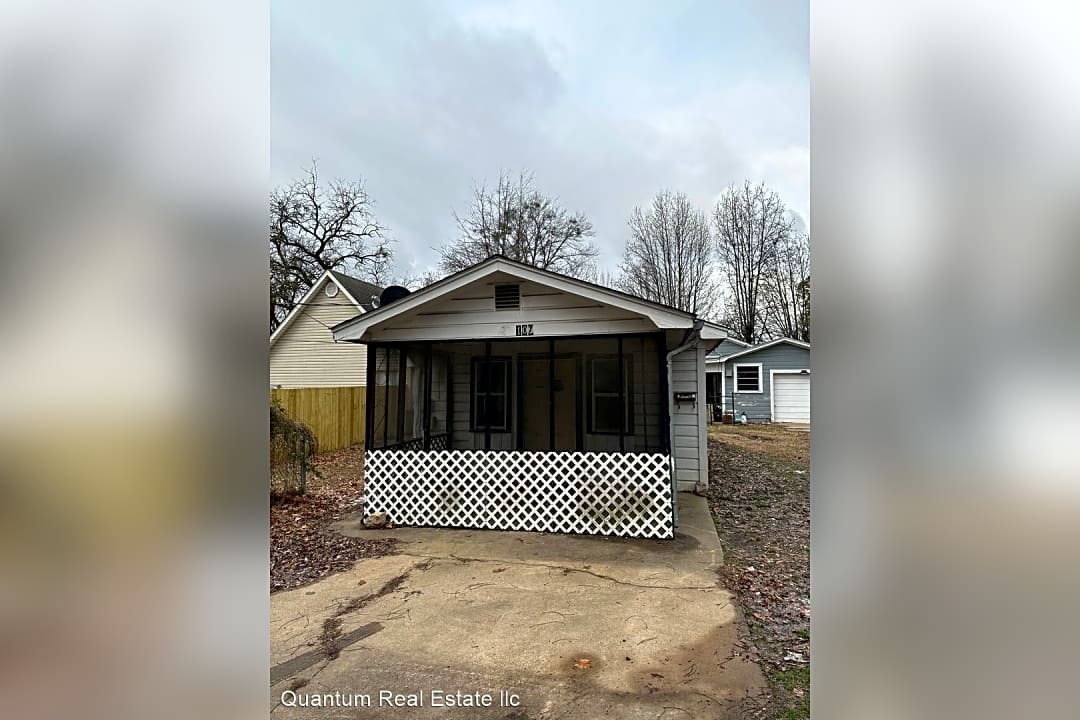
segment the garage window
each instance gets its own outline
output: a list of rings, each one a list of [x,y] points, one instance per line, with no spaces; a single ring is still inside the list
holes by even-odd
[[[734,364],[734,372],[735,392],[744,393],[762,393],[762,364]]]

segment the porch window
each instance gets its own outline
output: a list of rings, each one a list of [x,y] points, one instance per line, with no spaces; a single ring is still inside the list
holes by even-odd
[[[618,360],[616,356],[594,357],[589,360],[589,432],[595,434],[619,434],[619,379]],[[623,433],[633,434],[632,357],[624,357],[623,378]]]
[[[511,361],[510,357],[493,357],[489,360],[484,358],[473,358],[471,387],[472,403],[472,430],[477,431],[489,430],[506,432],[510,430],[510,409],[509,394]]]
[[[735,392],[744,393],[762,393],[762,364],[735,364],[734,369]]]

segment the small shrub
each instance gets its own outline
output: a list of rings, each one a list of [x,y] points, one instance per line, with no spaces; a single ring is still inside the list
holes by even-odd
[[[317,454],[318,440],[309,426],[290,417],[280,405],[271,404],[270,421],[270,491],[272,496],[285,496],[305,493],[308,473],[318,476],[317,470],[308,462]]]

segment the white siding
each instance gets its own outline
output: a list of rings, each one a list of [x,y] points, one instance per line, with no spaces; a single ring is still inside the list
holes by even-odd
[[[270,348],[270,385],[287,388],[308,387],[336,387],[366,385],[366,348],[362,345],[351,343],[335,343],[328,327],[361,314],[361,310],[354,305],[340,292],[333,298],[328,298],[320,287],[312,296],[309,305],[303,307]]]
[[[655,331],[655,325],[641,316],[628,311],[538,284],[507,278],[487,278],[396,318],[386,327],[375,326],[369,336],[374,340],[460,340],[511,338],[516,337],[516,325],[531,324],[534,337],[645,332]],[[494,306],[494,284],[513,281],[521,286],[521,310],[496,310]]]
[[[708,485],[708,462],[705,417],[704,377],[705,371],[704,360],[706,349],[700,344],[696,347],[692,347],[672,358],[672,381],[671,392],[693,392],[697,394],[697,402],[693,405],[686,403],[672,409],[673,451],[676,477],[680,490],[693,490],[698,482]]]

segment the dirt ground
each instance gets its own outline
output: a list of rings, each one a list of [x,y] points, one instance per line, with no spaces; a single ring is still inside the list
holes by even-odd
[[[314,463],[316,472],[309,476],[307,493],[302,496],[272,497],[270,517],[271,569],[271,592],[300,587],[337,572],[349,569],[358,559],[376,557],[390,552],[394,545],[394,538],[367,539],[349,538],[331,530],[330,526],[349,513],[357,510],[362,491],[363,446],[354,446],[318,456]]]
[[[749,627],[752,656],[762,665],[772,691],[773,702],[764,718],[809,718],[809,678],[810,583],[809,574],[810,513],[809,432],[772,425],[729,426],[709,425],[709,444],[711,477],[709,499],[726,557],[722,575],[743,609]]]

